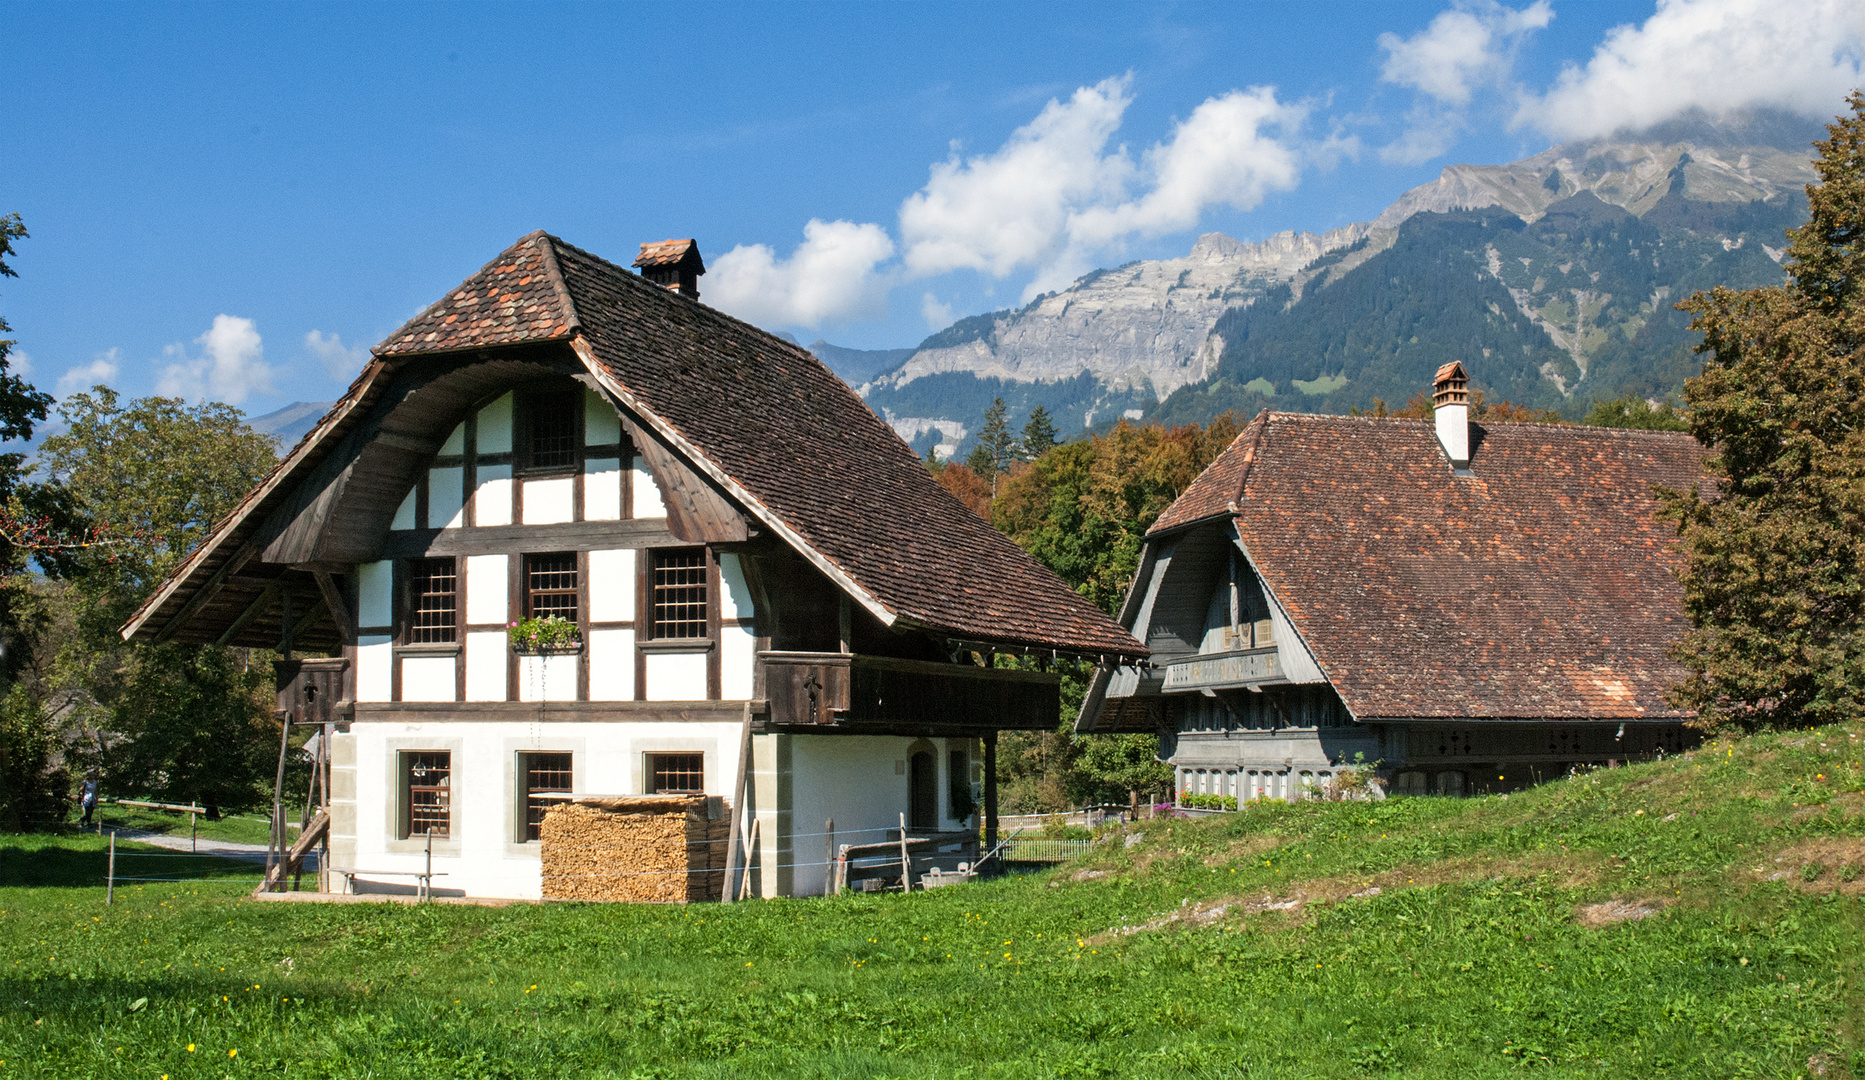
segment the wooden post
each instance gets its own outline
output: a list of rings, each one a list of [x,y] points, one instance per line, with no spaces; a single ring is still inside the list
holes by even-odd
[[[198,854],[198,837],[197,824],[198,816],[195,812],[190,811],[191,839],[191,854]]]
[[[983,740],[984,750],[985,839],[984,846],[987,852],[997,846],[998,822],[997,741],[997,732],[993,730],[985,733]]]
[[[432,858],[432,834],[431,828],[426,834],[426,875],[422,880],[419,898],[419,902],[426,902],[431,896]]]
[[[286,760],[289,744],[289,729],[291,725],[291,712],[279,709],[278,714],[281,724],[281,742],[277,765],[272,822],[272,835],[268,846],[267,863],[267,878],[271,878],[275,865],[279,867],[279,878],[273,891],[283,891],[283,872],[282,865],[286,850],[282,797],[282,787]]]
[[[742,878],[738,892],[738,898],[743,899],[748,895],[750,887],[751,861],[752,853],[756,850],[760,836],[760,821],[753,816],[750,820],[749,835],[746,842],[743,863]]]
[[[834,871],[836,852],[834,819],[830,818],[825,821],[825,862],[824,866],[825,880],[825,895],[833,895],[835,891],[834,886]]]
[[[838,850],[833,866],[834,880],[834,893],[837,895],[846,890],[848,879],[848,845],[842,845]]]
[[[107,863],[107,882],[106,905],[113,904],[114,896],[114,873],[116,830],[113,829],[110,834],[109,845],[109,851]]]
[[[899,816],[900,828],[900,850],[903,879],[902,884],[903,892],[911,893],[911,867],[908,843],[907,823],[905,814],[901,812]]]
[[[735,791],[731,808],[732,824],[729,834],[724,881],[722,887],[721,902],[728,903],[743,897],[734,891],[742,867],[744,877],[748,878],[749,855],[745,841],[747,828],[748,796],[752,746],[752,716],[748,702],[744,714]]]

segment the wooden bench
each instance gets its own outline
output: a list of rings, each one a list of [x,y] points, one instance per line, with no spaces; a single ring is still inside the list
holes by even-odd
[[[414,871],[394,871],[368,870],[352,868],[331,867],[330,872],[342,875],[345,879],[345,892],[355,893],[355,879],[359,874],[373,877],[388,876],[405,876],[415,878],[417,883],[417,901],[424,902],[431,899],[431,878],[438,876],[448,876],[444,873],[430,870]]]

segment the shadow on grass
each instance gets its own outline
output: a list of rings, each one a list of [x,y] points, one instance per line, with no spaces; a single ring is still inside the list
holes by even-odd
[[[0,888],[88,888],[105,886],[109,862],[107,841],[98,841],[79,850],[69,846],[70,838],[35,837],[0,837]],[[119,886],[149,880],[167,881],[257,877],[261,872],[249,861],[174,853],[143,845],[119,843],[115,866]]]

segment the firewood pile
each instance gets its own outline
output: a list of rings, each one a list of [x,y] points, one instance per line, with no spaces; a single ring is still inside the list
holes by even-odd
[[[582,798],[549,808],[540,824],[543,897],[587,901],[680,903],[721,899],[730,822],[722,800],[701,795],[648,795]]]

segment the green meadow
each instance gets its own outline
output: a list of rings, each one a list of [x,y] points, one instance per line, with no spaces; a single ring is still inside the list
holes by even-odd
[[[1728,1077],[1865,1076],[1865,771],[1865,724],[1713,743],[1683,758],[1577,776],[1509,796],[1261,806],[1202,819],[1147,822],[1104,834],[1089,856],[1051,870],[927,893],[699,906],[300,904],[244,900],[253,868],[212,859],[118,857],[120,873],[190,880],[125,886],[104,905],[102,842],[90,835],[0,837],[0,1076],[73,1077],[1214,1077],[1515,1076]]]

